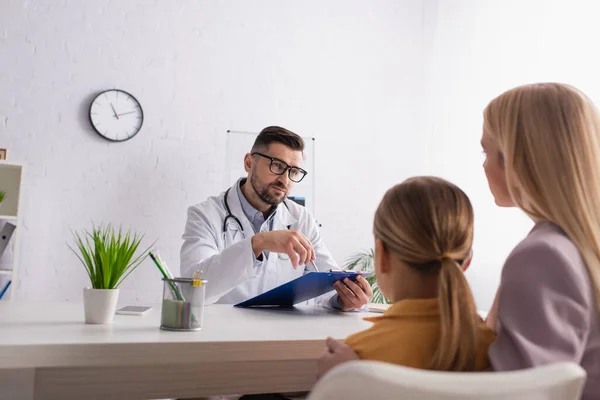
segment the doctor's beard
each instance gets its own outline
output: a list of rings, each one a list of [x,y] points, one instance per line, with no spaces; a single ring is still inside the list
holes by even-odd
[[[256,175],[253,174],[250,179],[251,184],[253,189],[260,199],[267,204],[274,206],[279,205],[287,196],[288,191],[283,185],[276,181],[270,184],[263,185],[261,186]],[[276,187],[280,188],[285,191],[284,195],[280,197],[273,196],[270,192],[272,187]]]

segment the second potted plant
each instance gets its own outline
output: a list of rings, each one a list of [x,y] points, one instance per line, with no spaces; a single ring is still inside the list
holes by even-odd
[[[369,250],[356,253],[349,258],[346,262],[346,267],[348,270],[365,271],[370,271],[374,272],[374,251],[371,247]],[[377,284],[375,274],[374,274],[366,278],[373,290],[373,295],[370,301],[371,303],[382,304],[390,304],[381,291]]]
[[[144,236],[128,231],[124,233],[121,228],[115,230],[109,224],[105,227],[101,226],[94,226],[91,232],[87,231],[73,233],[78,252],[70,246],[69,247],[76,255],[84,266],[91,282],[91,287],[84,288],[84,306],[85,322],[89,324],[107,324],[112,322],[116,309],[119,293],[119,286],[146,257],[150,247],[139,254],[134,256]]]

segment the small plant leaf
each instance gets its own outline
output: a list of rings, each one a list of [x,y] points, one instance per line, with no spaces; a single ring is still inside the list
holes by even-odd
[[[68,246],[78,258],[85,268],[94,289],[115,289],[135,270],[148,255],[148,250],[155,244],[153,243],[135,258],[135,254],[144,236],[130,231],[124,232],[121,226],[117,231],[110,225],[93,226],[91,231],[72,232],[75,244],[79,253],[72,247]]]

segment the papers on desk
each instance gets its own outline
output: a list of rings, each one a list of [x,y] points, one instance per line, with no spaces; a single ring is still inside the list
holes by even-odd
[[[378,313],[384,313],[390,306],[390,304],[367,303],[368,310],[369,312]],[[487,317],[488,311],[478,310],[478,314],[484,319]]]
[[[370,312],[379,313],[383,313],[389,308],[390,304],[384,304],[372,303],[368,303],[367,305],[369,313]]]

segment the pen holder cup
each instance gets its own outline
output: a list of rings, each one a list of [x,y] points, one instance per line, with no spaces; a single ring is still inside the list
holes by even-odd
[[[161,315],[161,329],[175,331],[196,331],[202,329],[206,285],[207,281],[202,279],[182,278],[177,278],[169,279],[163,278],[163,295]]]

